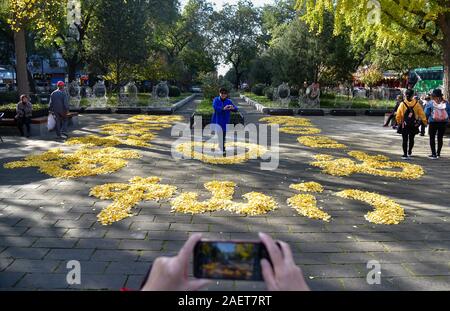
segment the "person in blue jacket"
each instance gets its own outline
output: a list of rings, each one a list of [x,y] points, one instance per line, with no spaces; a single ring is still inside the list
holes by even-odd
[[[439,159],[441,155],[441,151],[443,146],[443,138],[445,134],[446,128],[449,121],[450,111],[450,104],[443,99],[443,94],[441,89],[436,89],[432,91],[431,100],[426,106],[425,110],[425,114],[428,120],[429,126],[430,145],[432,153],[429,157],[431,159]],[[438,147],[436,151],[436,135],[438,142]]]
[[[226,151],[225,147],[226,139],[226,134],[227,126],[230,122],[231,116],[231,112],[236,112],[239,110],[228,97],[228,92],[224,87],[219,90],[220,95],[213,100],[213,107],[214,111],[211,122],[212,128],[218,135],[220,148],[224,156],[226,156]]]

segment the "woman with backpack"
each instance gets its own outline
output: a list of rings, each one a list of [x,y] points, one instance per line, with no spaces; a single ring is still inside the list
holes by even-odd
[[[414,90],[408,89],[405,93],[406,99],[401,103],[399,107],[396,115],[396,119],[398,126],[398,133],[402,133],[403,143],[403,154],[402,159],[407,160],[412,157],[412,152],[414,145],[415,136],[419,133],[419,128],[422,124],[427,126],[427,119],[421,104],[414,98]]]
[[[450,109],[450,104],[443,99],[443,95],[441,89],[436,89],[432,91],[431,101],[427,105],[425,109],[425,113],[429,123],[429,127],[430,145],[432,153],[429,158],[434,160],[440,158],[441,152],[443,145],[443,138],[445,134],[446,128],[449,121]],[[438,142],[438,147],[436,151],[436,135]]]

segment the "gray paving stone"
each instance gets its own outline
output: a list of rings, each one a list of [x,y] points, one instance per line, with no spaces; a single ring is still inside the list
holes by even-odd
[[[135,262],[129,265],[124,265],[123,263],[119,262],[112,262],[108,267],[106,271],[108,275],[122,274],[131,275],[145,275],[148,271],[150,267],[150,265],[146,262]]]
[[[129,275],[126,282],[125,287],[131,290],[139,290],[144,279],[145,275]]]
[[[54,227],[69,228],[73,228],[88,229],[92,227],[96,221],[89,221],[81,220],[83,221],[75,220],[58,220],[54,225]]]
[[[25,236],[40,237],[62,237],[66,233],[67,229],[63,228],[29,228],[24,234]]]
[[[20,272],[0,272],[0,288],[6,288],[4,289],[12,288],[25,274],[26,273]]]
[[[45,248],[35,248],[15,247],[9,247],[0,254],[0,257],[6,258],[23,259],[42,259],[50,250],[51,249]]]
[[[120,244],[118,248],[118,249],[139,250],[160,250],[162,249],[163,241],[140,240],[139,240],[121,240]]]
[[[38,260],[20,259],[16,259],[5,271],[12,272],[37,273],[50,273],[55,271],[58,266],[62,262],[55,260]]]
[[[119,246],[120,240],[101,238],[103,239],[97,239],[94,238],[90,239],[79,239],[75,247],[76,248],[82,248],[101,249],[117,249]]]
[[[91,229],[93,230],[85,229],[68,229],[64,237],[73,238],[102,238],[106,235],[107,229]]]
[[[355,277],[359,277],[364,276],[351,264],[332,264],[330,265],[303,265],[302,269],[306,278],[310,277],[319,278],[334,278]]]
[[[139,255],[139,252],[134,250],[96,250],[92,256],[91,259],[93,261],[112,261],[133,262],[137,260]]]
[[[205,232],[209,231],[209,225],[207,224],[182,224],[174,223],[170,225],[170,231],[174,231],[191,232]]]
[[[53,249],[47,254],[46,259],[72,260],[89,260],[93,253],[94,253],[94,249],[72,249],[68,248],[70,249]]]
[[[11,263],[15,260],[12,258],[0,258],[0,271],[2,271],[6,269],[7,267],[11,265]]]
[[[67,274],[43,273],[28,273],[23,277],[17,285],[17,287],[21,288],[34,289],[44,289],[48,290],[59,289],[66,289],[68,286],[66,279]]]
[[[3,246],[7,246],[24,247],[28,247],[32,245],[39,238],[31,237],[13,237],[7,236],[9,237],[2,237],[2,239],[0,239],[0,245]]]
[[[141,231],[139,230],[148,231],[160,231],[169,230],[169,223],[160,223],[148,222],[144,222],[138,221],[140,222],[133,222],[130,229],[133,231]]]
[[[31,246],[41,248],[71,248],[75,245],[78,240],[77,238],[40,238]]]
[[[404,291],[450,291],[450,277],[406,277],[404,278],[392,278],[391,282],[397,287]]]
[[[412,276],[450,276],[450,262],[439,262],[428,263],[422,262],[420,263],[404,263],[404,267],[414,275]]]
[[[141,240],[145,239],[147,235],[147,231],[143,231],[137,232],[132,231],[120,230],[111,229],[106,233],[105,237],[108,238],[128,239],[132,239]]]

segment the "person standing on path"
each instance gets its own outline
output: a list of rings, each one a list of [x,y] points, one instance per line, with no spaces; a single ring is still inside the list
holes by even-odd
[[[449,121],[450,111],[450,104],[443,99],[443,95],[441,89],[435,89],[432,93],[431,100],[426,106],[425,113],[429,123],[429,127],[430,145],[432,153],[429,158],[434,160],[440,158],[443,145],[443,138],[445,134],[447,125]],[[438,147],[436,151],[436,135],[438,142]]]
[[[225,150],[227,124],[229,124],[231,119],[231,112],[236,112],[239,110],[228,97],[228,91],[224,88],[219,89],[219,96],[214,99],[212,104],[214,111],[211,122],[212,130],[215,131],[218,136],[219,146],[221,150],[224,157],[226,156],[226,148]]]
[[[420,121],[425,125],[427,125],[427,120],[423,109],[421,105],[414,97],[414,91],[409,89],[405,93],[406,98],[400,105],[398,111],[396,115],[396,120],[399,127],[398,132],[402,134],[403,142],[403,154],[402,159],[407,160],[411,158],[414,145],[415,136],[419,133]]]
[[[49,110],[55,116],[56,124],[55,130],[58,138],[60,139],[64,137],[68,139],[67,128],[67,115],[69,111],[69,102],[67,94],[64,90],[65,84],[63,81],[59,81],[57,84],[58,89],[51,94],[49,106]]]
[[[16,114],[15,118],[17,125],[18,128],[22,137],[25,136],[24,133],[24,124],[26,128],[26,136],[27,138],[31,136],[31,128],[30,123],[31,125],[32,109],[32,105],[27,95],[21,95],[20,100],[16,107]]]

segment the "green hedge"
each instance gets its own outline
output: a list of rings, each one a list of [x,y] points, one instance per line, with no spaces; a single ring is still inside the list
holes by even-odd
[[[0,93],[0,105],[5,104],[13,103],[14,102],[18,102],[19,100],[19,96],[17,92],[8,92],[4,93]]]
[[[264,84],[256,84],[256,85],[252,87],[251,92],[258,96],[262,96],[264,95],[264,91],[266,87],[266,85]]]
[[[170,86],[169,89],[169,97],[178,97],[182,94],[181,93],[180,89],[176,86]]]

